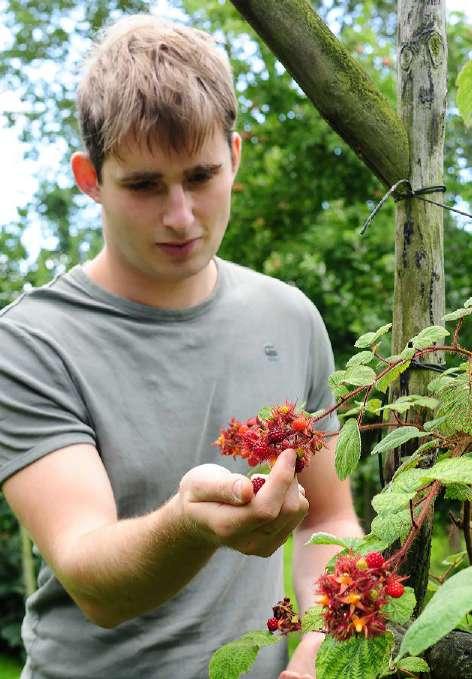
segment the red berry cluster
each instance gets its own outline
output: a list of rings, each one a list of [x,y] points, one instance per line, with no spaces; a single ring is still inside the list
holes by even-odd
[[[290,632],[301,630],[301,624],[299,616],[294,611],[291,603],[290,598],[286,597],[277,603],[273,608],[273,617],[269,618],[267,622],[267,627],[270,632],[273,633],[277,631],[281,634],[286,635]]]
[[[295,403],[286,402],[285,404],[273,407],[270,415],[266,420],[258,417],[242,422],[232,418],[228,427],[221,430],[220,435],[214,444],[219,447],[223,455],[239,456],[247,460],[250,466],[255,466],[264,462],[273,464],[281,452],[288,448],[294,448],[297,454],[296,472],[300,472],[309,462],[311,455],[325,446],[325,436],[323,432],[314,430],[312,426],[313,417],[304,412],[297,412]]]
[[[384,633],[386,629],[386,620],[381,607],[388,603],[389,597],[397,598],[403,595],[404,587],[401,581],[407,579],[388,570],[388,564],[380,552],[372,552],[363,557],[352,553],[346,556],[340,556],[336,561],[333,573],[325,573],[316,581],[317,603],[323,605],[324,630],[339,640],[345,640],[358,632],[368,637]]]

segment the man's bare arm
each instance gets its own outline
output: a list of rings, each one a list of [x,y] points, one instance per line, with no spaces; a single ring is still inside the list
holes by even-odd
[[[29,531],[43,556],[65,588],[87,617],[100,626],[111,628],[124,621],[157,607],[185,586],[204,566],[218,547],[227,546],[246,554],[269,555],[278,548],[307,512],[308,505],[294,478],[294,451],[287,451],[280,457],[263,489],[254,497],[250,480],[216,465],[202,465],[191,470],[182,479],[179,490],[166,504],[145,516],[118,521],[111,485],[96,449],[91,445],[79,444],[52,453],[25,468],[6,481],[3,488],[7,500],[20,521]]]

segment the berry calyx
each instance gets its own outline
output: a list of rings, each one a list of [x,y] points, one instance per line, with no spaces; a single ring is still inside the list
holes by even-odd
[[[383,555],[379,552],[372,552],[366,555],[365,559],[369,568],[377,569],[382,568],[385,562]]]
[[[259,493],[258,492],[262,487],[265,483],[266,479],[261,477],[258,477],[251,479],[253,488],[254,495],[255,494]]]
[[[274,617],[267,619],[267,626],[268,630],[272,633],[276,631],[278,628],[278,620]]]
[[[394,579],[387,582],[385,590],[388,595],[393,598],[400,598],[404,593],[405,589],[403,584]]]
[[[365,558],[361,557],[356,563],[356,568],[359,570],[363,571],[367,570],[369,566],[367,561]]]

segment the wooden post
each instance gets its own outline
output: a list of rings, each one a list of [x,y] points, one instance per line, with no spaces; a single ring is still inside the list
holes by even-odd
[[[399,114],[408,135],[410,154],[409,180],[413,191],[443,184],[443,156],[447,85],[447,50],[445,0],[399,0],[397,38],[398,60],[398,77],[397,86]],[[392,349],[394,354],[400,353],[409,339],[426,326],[443,324],[445,297],[443,242],[443,209],[414,197],[397,203],[396,220],[396,257]],[[405,568],[411,575],[410,584],[415,587],[419,606],[423,600],[427,583],[429,563],[431,523],[418,538],[410,551]],[[410,370],[403,375],[398,386],[393,387],[391,397],[412,393],[425,393],[432,374],[429,370]],[[428,199],[443,202],[443,192],[423,195]],[[441,362],[442,358],[429,353],[427,362]]]

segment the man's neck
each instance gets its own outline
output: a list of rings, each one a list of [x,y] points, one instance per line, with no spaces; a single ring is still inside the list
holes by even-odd
[[[212,259],[204,269],[193,275],[178,281],[170,281],[154,279],[150,276],[136,270],[124,269],[120,264],[112,261],[104,249],[93,259],[84,264],[84,271],[92,282],[113,294],[138,303],[165,309],[183,309],[198,305],[210,296],[216,284],[218,274],[216,262]]]

